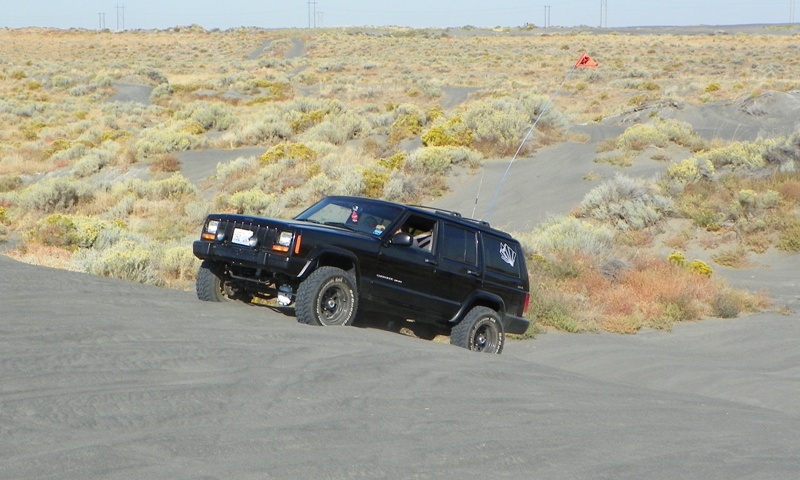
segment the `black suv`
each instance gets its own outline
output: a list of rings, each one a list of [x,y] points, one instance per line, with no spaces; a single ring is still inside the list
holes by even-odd
[[[298,322],[316,325],[351,325],[358,314],[364,318],[379,318],[407,326],[419,337],[431,339],[440,334],[450,335],[451,343],[471,350],[501,353],[506,333],[524,334],[530,324],[523,316],[529,301],[529,280],[520,244],[509,235],[492,228],[485,222],[463,218],[457,213],[360,197],[331,196],[323,199],[291,220],[285,220],[226,214],[210,214],[204,223],[200,240],[193,243],[193,253],[202,260],[196,283],[198,299],[210,301],[221,301],[228,298],[250,301],[256,297],[276,299],[284,307],[294,302]]]

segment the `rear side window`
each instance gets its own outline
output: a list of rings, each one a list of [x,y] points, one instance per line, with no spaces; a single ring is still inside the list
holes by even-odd
[[[518,259],[521,254],[518,243],[508,241],[491,235],[484,234],[484,256],[487,269],[503,273],[518,278],[520,277],[520,266],[521,262]]]
[[[444,239],[441,249],[442,256],[447,259],[471,265],[477,265],[477,233],[454,225],[444,224]]]

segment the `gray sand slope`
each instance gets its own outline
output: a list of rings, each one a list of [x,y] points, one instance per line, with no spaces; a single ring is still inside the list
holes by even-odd
[[[630,478],[791,479],[800,471],[800,374],[796,341],[800,327],[795,318],[769,314],[729,321],[710,321],[680,326],[673,333],[647,332],[636,336],[547,334],[534,341],[510,343],[502,356],[489,356],[374,329],[309,327],[271,309],[234,303],[212,304],[198,301],[191,292],[179,292],[23,264],[0,255],[0,479],[118,479],[375,478]],[[788,277],[781,289],[797,308],[796,280]]]

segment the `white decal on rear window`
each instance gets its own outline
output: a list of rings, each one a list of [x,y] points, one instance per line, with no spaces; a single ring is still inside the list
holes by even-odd
[[[500,256],[502,260],[508,264],[513,267],[515,264],[517,252],[511,247],[505,243],[501,243],[500,248]]]

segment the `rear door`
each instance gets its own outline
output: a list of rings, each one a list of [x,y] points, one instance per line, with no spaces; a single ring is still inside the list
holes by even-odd
[[[440,238],[440,247],[438,251],[438,265],[434,272],[442,302],[448,305],[447,315],[450,319],[456,314],[470,293],[481,288],[483,281],[479,264],[480,260],[478,231],[459,224],[444,222],[442,226]]]

